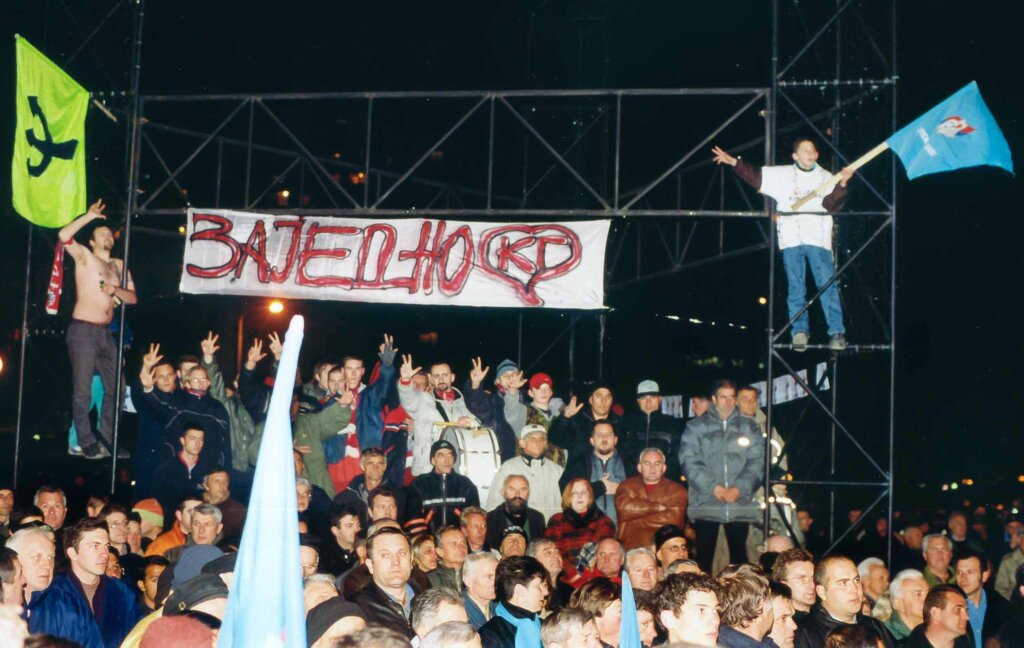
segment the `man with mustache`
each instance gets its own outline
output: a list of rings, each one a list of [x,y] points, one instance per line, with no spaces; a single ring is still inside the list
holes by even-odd
[[[528,543],[534,539],[544,537],[545,525],[544,514],[528,506],[531,489],[530,482],[522,475],[513,474],[506,477],[502,487],[503,503],[487,514],[487,544],[492,547],[500,546],[504,530],[510,527],[518,527],[523,529]]]

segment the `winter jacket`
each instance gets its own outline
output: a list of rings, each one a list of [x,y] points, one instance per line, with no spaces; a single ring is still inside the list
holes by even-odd
[[[994,586],[995,591],[1009,601],[1015,587],[1015,575],[1018,568],[1024,564],[1024,549],[1017,548],[1003,558],[999,565]]]
[[[324,443],[334,439],[350,422],[353,410],[348,406],[342,406],[337,400],[332,400],[318,412],[303,414],[298,417],[294,425],[296,447],[308,447],[310,451],[303,456],[307,476],[312,484],[319,486],[332,498],[336,495],[336,489],[327,467],[324,448]]]
[[[368,586],[354,594],[350,600],[361,608],[366,614],[368,623],[382,626],[412,639],[415,635],[402,606],[382,590],[375,582],[371,582]]]
[[[583,515],[570,508],[551,517],[548,522],[544,536],[555,542],[562,556],[565,576],[570,579],[578,572],[577,565],[580,552],[586,544],[596,544],[604,538],[615,537],[615,525],[596,505],[592,505]]]
[[[568,418],[563,415],[555,417],[548,430],[549,440],[556,445],[566,449],[568,453],[568,461],[572,461],[578,456],[593,452],[589,441],[592,429],[595,423],[594,417],[589,407],[585,407],[574,416]],[[608,417],[600,420],[612,423],[617,428],[619,419],[614,411],[610,411]]]
[[[734,522],[756,522],[762,519],[762,510],[753,498],[763,479],[765,449],[760,429],[753,419],[742,416],[738,409],[734,409],[726,420],[722,420],[716,408],[712,407],[703,415],[688,422],[682,438],[679,454],[680,462],[689,484],[689,519],[723,523]],[[719,501],[712,492],[717,485],[739,488],[739,498],[733,503]]]
[[[535,458],[524,456],[517,456],[503,463],[492,479],[488,493],[485,508],[492,511],[504,502],[503,491],[505,479],[513,475],[519,475],[526,478],[530,486],[529,505],[543,514],[545,520],[562,510],[561,503],[561,491],[559,481],[564,469],[552,460],[543,457]]]
[[[619,439],[618,449],[625,456],[637,458],[641,451],[649,447],[659,448],[665,455],[667,468],[666,477],[677,482],[681,473],[678,461],[678,451],[682,429],[681,420],[658,411],[648,414],[641,411],[636,411],[622,418],[616,428],[616,433]]]
[[[933,644],[929,641],[926,635],[926,624],[922,623],[913,630],[910,635],[904,641],[899,644],[901,648],[934,648]],[[973,639],[969,630],[968,633],[954,639],[953,648],[975,648]]]
[[[428,579],[432,587],[447,587],[459,593],[463,592],[462,572],[461,568],[455,569],[446,566],[439,562],[437,567],[433,570],[427,573]]]
[[[506,620],[495,615],[479,629],[482,648],[516,648],[516,627]],[[535,619],[537,615],[509,603],[501,603],[510,614],[517,618],[524,619]]]
[[[721,648],[769,648],[775,645],[770,639],[766,638],[761,641],[756,640],[728,626],[722,624],[719,628],[719,632],[717,645]]]
[[[486,537],[486,544],[496,550],[500,547],[504,531],[509,527],[516,526],[522,528],[526,535],[527,542],[544,537],[545,529],[544,516],[540,512],[528,507],[522,514],[516,515],[510,514],[503,504],[487,514],[486,519],[487,532]]]
[[[346,489],[337,494],[332,501],[334,505],[349,505],[355,507],[359,513],[362,528],[367,528],[371,522],[369,518],[368,504],[369,492],[366,487],[365,476],[361,474],[353,478]],[[386,488],[392,490],[396,496],[396,504],[398,512],[398,523],[404,522],[406,510],[406,490],[399,486],[397,487],[385,477],[377,488]]]
[[[464,387],[464,396],[466,405],[475,417],[479,419],[484,426],[493,428],[498,443],[502,461],[508,461],[516,456],[518,431],[512,428],[505,414],[505,396],[503,391],[495,385],[494,391],[484,389],[483,385],[473,389],[471,380],[467,380]]]
[[[681,527],[685,526],[688,497],[687,491],[681,484],[663,477],[649,492],[641,476],[634,476],[619,484],[615,499],[618,518],[618,537],[627,550],[638,547],[652,546],[654,532],[665,525],[672,524]]]
[[[398,389],[401,405],[414,422],[412,446],[413,450],[413,461],[412,472],[415,477],[432,471],[430,448],[434,441],[441,438],[440,430],[435,434],[434,423],[453,422],[462,417],[466,417],[477,420],[467,406],[461,393],[454,389],[456,396],[454,400],[448,401],[442,398],[436,398],[433,391],[425,392],[416,391],[411,383],[406,385],[399,381]]]
[[[237,393],[230,397],[227,396],[224,378],[215,359],[212,363],[201,362],[201,366],[207,371],[210,382],[209,394],[224,406],[229,418],[229,424],[231,455],[231,465],[227,467],[243,472],[249,472],[248,447],[255,433],[255,425],[251,416]]]
[[[232,466],[230,430],[230,419],[225,407],[208,392],[201,396],[197,396],[182,390],[166,393],[154,388],[147,392],[141,392],[141,399],[145,401],[145,407],[155,415],[164,427],[164,458],[174,457],[181,449],[180,441],[186,425],[197,424],[204,429],[204,455],[210,465]]]
[[[844,624],[830,615],[820,602],[815,604],[808,616],[804,618],[795,633],[794,648],[821,648],[824,644],[826,636],[831,630]],[[886,648],[895,648],[895,642],[892,636],[882,622],[869,616],[858,613],[856,619],[857,625],[868,626],[881,638]]]
[[[154,494],[164,511],[175,511],[178,504],[185,495],[192,495],[198,498],[202,496],[202,482],[210,468],[205,458],[205,446],[198,459],[196,465],[189,469],[178,455],[165,461],[154,473]]]
[[[416,477],[406,491],[406,525],[426,525],[432,533],[450,524],[458,524],[461,511],[467,507],[480,505],[477,488],[468,478],[455,472],[443,474],[434,471]]]
[[[375,367],[373,374],[377,374],[376,378],[364,389],[359,392],[356,410],[356,429],[360,449],[382,447],[382,436],[384,424],[384,407],[387,401],[388,389],[395,381],[395,371],[393,363],[380,363],[379,368]]]
[[[77,578],[69,571],[56,575],[48,588],[34,595],[28,606],[29,631],[33,634],[49,634],[77,642],[85,648],[117,648],[143,615],[137,595],[118,579],[102,576],[94,597],[92,610]]]
[[[133,488],[133,500],[137,501],[153,496],[153,474],[167,455],[164,443],[164,427],[155,413],[149,408],[147,399],[143,398],[144,391],[140,381],[136,378],[131,385],[130,391],[132,403],[137,412],[137,442],[132,455],[132,463],[134,470],[135,484]]]

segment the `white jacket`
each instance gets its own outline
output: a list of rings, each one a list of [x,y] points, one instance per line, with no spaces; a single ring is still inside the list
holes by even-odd
[[[529,481],[530,491],[528,502],[529,506],[543,514],[546,522],[554,514],[562,511],[559,483],[564,468],[555,462],[548,459],[534,459],[528,464],[524,457],[518,455],[502,464],[492,481],[485,506],[488,511],[492,511],[504,502],[503,489],[505,479],[511,475],[522,475]]]
[[[412,438],[409,444],[413,454],[411,473],[415,476],[429,472],[433,469],[430,459],[430,448],[434,441],[441,438],[441,427],[435,430],[434,423],[446,421],[438,410],[438,405],[446,412],[449,421],[453,422],[462,417],[478,420],[469,410],[461,393],[453,387],[457,395],[456,399],[450,403],[442,399],[435,398],[433,391],[424,392],[416,391],[412,384],[404,385],[399,379],[398,390],[401,406],[413,420]]]

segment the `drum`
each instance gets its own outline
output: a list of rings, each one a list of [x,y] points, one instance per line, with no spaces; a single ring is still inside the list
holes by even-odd
[[[502,464],[497,438],[492,428],[484,427],[473,428],[447,427],[443,436],[456,447],[458,454],[456,465],[456,471],[470,479],[477,488],[481,504],[486,502],[492,480]]]

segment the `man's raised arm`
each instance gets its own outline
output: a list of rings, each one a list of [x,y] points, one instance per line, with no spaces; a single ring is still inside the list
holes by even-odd
[[[58,235],[60,240],[68,247],[69,251],[76,260],[84,249],[75,241],[74,236],[85,226],[94,220],[107,220],[103,212],[107,206],[99,199],[91,205],[86,213],[78,217],[60,229]]]

